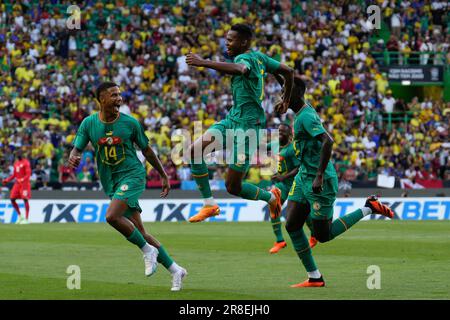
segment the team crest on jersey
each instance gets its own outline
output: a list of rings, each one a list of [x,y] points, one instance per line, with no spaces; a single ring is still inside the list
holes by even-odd
[[[120,189],[122,191],[127,191],[129,187],[127,186],[129,185],[125,184],[121,186]]]
[[[103,137],[98,140],[98,145],[110,145],[108,146],[120,144],[122,143],[122,141],[120,137],[113,137],[107,136],[109,137]]]
[[[319,209],[320,211],[321,206],[318,202],[314,202],[313,205],[314,210],[318,211]]]

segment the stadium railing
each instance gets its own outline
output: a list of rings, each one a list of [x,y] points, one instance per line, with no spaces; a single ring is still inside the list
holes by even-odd
[[[387,50],[383,51],[372,51],[371,54],[375,60],[377,64],[381,66],[392,65],[439,65],[448,66],[446,59],[446,52],[440,52],[432,51],[424,52],[412,51],[407,53],[398,51],[390,51]]]

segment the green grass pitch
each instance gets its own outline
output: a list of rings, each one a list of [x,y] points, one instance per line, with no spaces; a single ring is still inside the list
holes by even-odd
[[[210,300],[319,299],[449,299],[450,285],[450,221],[371,221],[359,223],[338,238],[328,243],[318,245],[313,251],[317,263],[326,280],[327,288],[315,288],[292,289],[288,286],[304,280],[306,275],[284,231],[289,246],[273,256],[268,253],[274,239],[270,223],[202,223],[196,224],[163,222],[155,223],[145,223],[146,228],[160,240],[179,264],[187,268],[189,272],[181,292],[170,292],[171,278],[169,273],[161,264],[156,274],[149,278],[144,277],[144,267],[140,251],[109,226],[105,224],[56,224],[0,225],[0,299],[206,299]],[[66,272],[68,265],[78,265],[81,269],[81,290],[69,290],[66,286],[68,276]],[[381,289],[368,290],[367,285],[369,265],[378,265],[381,271]]]

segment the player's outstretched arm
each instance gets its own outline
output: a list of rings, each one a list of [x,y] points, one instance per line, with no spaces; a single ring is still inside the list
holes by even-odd
[[[79,165],[81,160],[81,156],[82,150],[77,149],[79,148],[74,147],[70,153],[68,162],[70,167],[74,169],[76,169]]]
[[[159,159],[154,152],[150,146],[147,146],[142,152],[148,162],[157,170],[160,175],[162,179],[162,191],[160,195],[162,197],[166,197],[168,194],[170,190],[170,185],[168,177]]]
[[[204,67],[217,70],[217,71],[225,73],[231,75],[245,75],[248,71],[247,67],[243,64],[236,63],[218,62],[204,59],[197,55],[189,52],[186,56],[186,63],[190,66],[200,67]]]
[[[329,161],[331,157],[333,144],[335,143],[333,139],[328,132],[324,132],[316,137],[322,141],[321,151],[320,156],[319,167],[317,171],[315,179],[313,182],[312,188],[314,193],[319,193],[322,191],[323,181],[323,176]]]
[[[299,168],[298,167],[283,175],[281,175],[277,174],[272,177],[272,181],[277,182],[281,182],[290,178],[296,176],[299,170]]]
[[[14,169],[12,175],[2,180],[2,184],[5,185],[15,178],[15,171]]]

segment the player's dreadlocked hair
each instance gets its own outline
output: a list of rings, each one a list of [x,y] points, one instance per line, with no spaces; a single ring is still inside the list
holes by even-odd
[[[97,87],[96,92],[96,99],[99,101],[101,93],[106,90],[113,87],[118,87],[118,85],[116,83],[112,82],[103,82]]]
[[[253,36],[253,32],[251,26],[246,24],[244,24],[238,23],[240,24],[236,24],[231,27],[231,30],[235,31],[246,40],[251,40]]]

